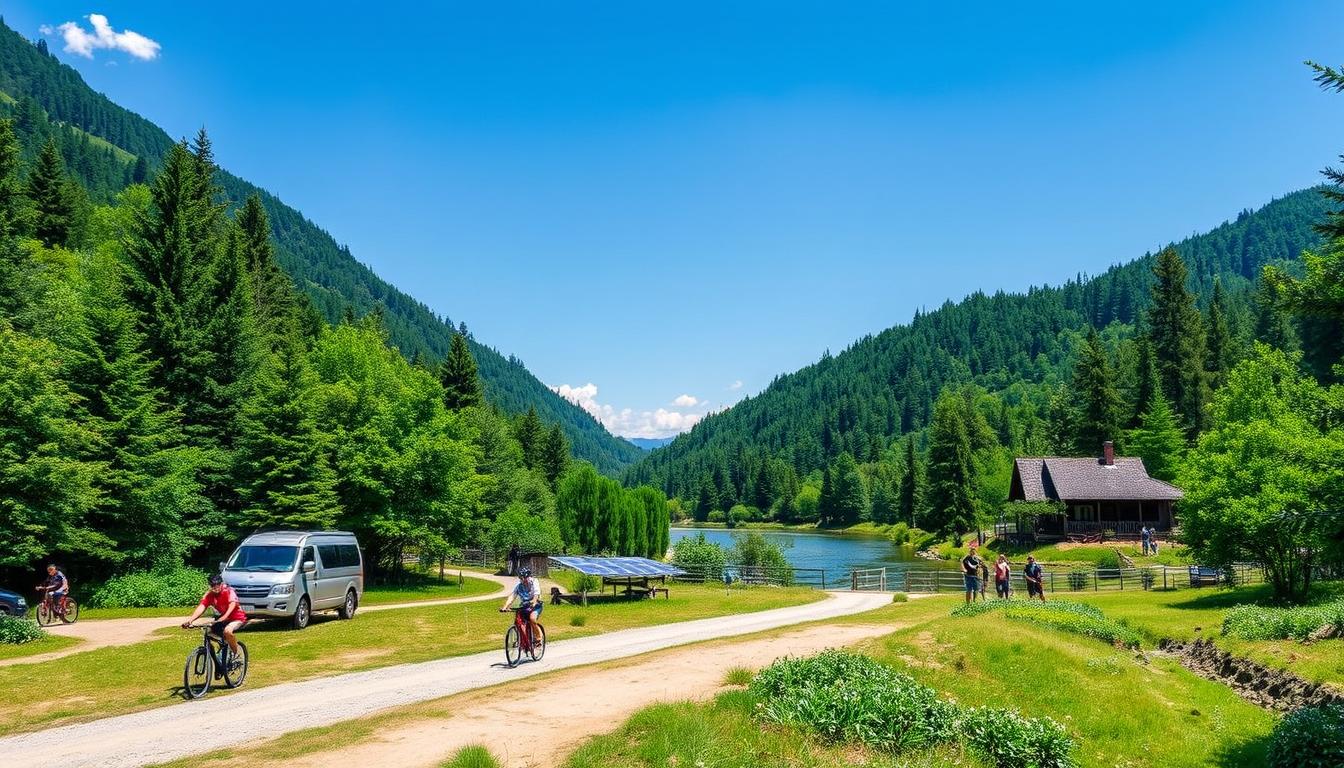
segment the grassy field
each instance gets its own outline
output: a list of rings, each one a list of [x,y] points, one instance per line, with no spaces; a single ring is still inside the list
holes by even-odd
[[[54,635],[48,635],[45,639],[18,645],[0,644],[0,660],[15,658],[24,656],[42,654],[61,650],[77,644],[80,640],[69,637]]]
[[[1136,566],[1155,565],[1182,566],[1190,563],[1187,550],[1182,547],[1164,542],[1157,556],[1143,556],[1139,542],[1121,541],[1109,542],[1102,544],[1074,544],[1065,542],[1033,546],[1014,546],[1005,541],[992,539],[982,548],[981,555],[994,559],[1001,553],[1006,555],[1016,564],[1024,563],[1029,554],[1045,565],[1076,565],[1094,567],[1113,567],[1118,560],[1115,554],[1117,549],[1131,558]],[[958,560],[967,554],[969,546],[955,547],[945,541],[935,548],[939,555],[948,560]]]
[[[257,624],[241,632],[241,639],[248,645],[252,664],[245,689],[370,668],[496,649],[509,619],[500,615],[493,600],[469,603],[366,613],[349,622],[317,615],[309,628],[297,633],[273,624]],[[57,664],[44,666],[41,676],[21,666],[0,668],[0,735],[164,705],[178,700],[184,657],[199,641],[199,633],[165,629],[159,639],[128,646],[100,649],[68,657]],[[777,608],[822,599],[823,593],[803,588],[736,590],[727,595],[722,588],[675,584],[670,599],[606,603],[583,608],[569,605],[547,606],[544,618],[550,640],[591,635],[620,629]],[[571,626],[573,616],[584,616],[583,627]]]

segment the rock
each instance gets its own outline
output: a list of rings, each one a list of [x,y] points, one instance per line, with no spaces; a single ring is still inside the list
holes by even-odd
[[[1340,637],[1340,627],[1334,624],[1326,624],[1314,631],[1303,640],[1304,644],[1308,644]]]

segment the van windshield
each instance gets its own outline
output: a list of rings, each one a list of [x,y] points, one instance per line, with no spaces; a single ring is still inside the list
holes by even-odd
[[[287,572],[294,568],[298,550],[296,546],[243,546],[237,550],[228,564],[228,570],[249,571],[264,571]]]

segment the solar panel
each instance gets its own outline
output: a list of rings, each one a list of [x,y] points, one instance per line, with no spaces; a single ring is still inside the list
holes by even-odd
[[[572,556],[552,556],[548,559],[553,564],[588,575],[608,577],[655,577],[685,575],[685,571],[673,565],[641,557],[594,557]]]

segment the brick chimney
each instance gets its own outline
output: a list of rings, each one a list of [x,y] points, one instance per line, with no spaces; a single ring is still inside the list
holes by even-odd
[[[1113,442],[1108,440],[1103,442],[1103,452],[1102,463],[1107,466],[1114,466],[1114,449]]]

